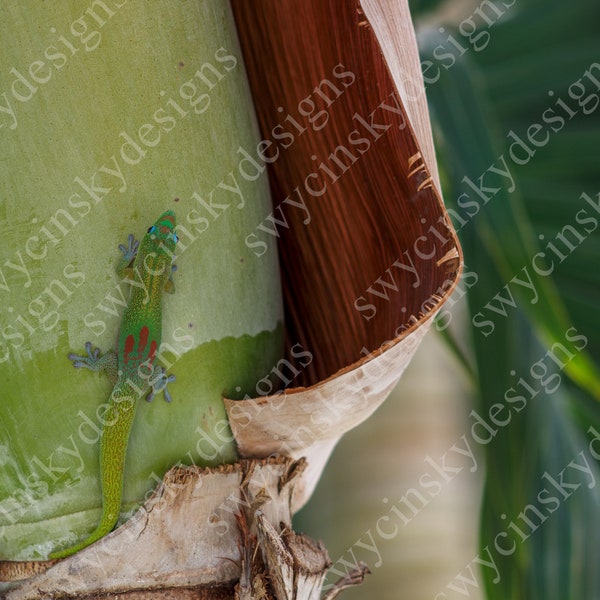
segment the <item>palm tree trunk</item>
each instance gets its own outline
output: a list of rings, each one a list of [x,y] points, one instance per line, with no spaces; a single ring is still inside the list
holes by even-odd
[[[20,570],[20,580],[5,585],[5,600],[37,600],[43,598],[93,598],[118,593],[130,598],[263,598],[311,600],[321,597],[323,579],[330,561],[322,545],[291,531],[292,514],[307,501],[334,446],[344,433],[367,418],[387,398],[429,327],[433,316],[455,287],[462,267],[460,248],[441,200],[419,62],[407,2],[377,0],[303,0],[262,0],[257,2],[235,1],[233,7],[262,135],[261,154],[268,165],[275,207],[244,241],[260,255],[265,232],[270,244],[278,237],[287,314],[286,331],[288,346],[285,359],[271,362],[271,378],[261,379],[254,395],[213,404],[213,412],[226,410],[238,455],[247,459],[217,467],[178,467],[171,470],[146,504],[125,524],[98,543],[57,564],[2,564],[5,580]],[[286,125],[297,128],[293,151],[272,144],[283,137],[274,118],[287,109]],[[361,565],[326,593],[329,600],[364,577],[367,568]],[[282,394],[274,391],[273,376],[277,376],[289,387]],[[254,158],[246,156],[244,170],[263,168]],[[273,304],[270,289],[263,296],[264,304]],[[229,447],[214,461],[230,459]],[[286,223],[268,238],[275,223]],[[187,370],[201,371],[198,361]],[[188,407],[199,394],[190,393]]]

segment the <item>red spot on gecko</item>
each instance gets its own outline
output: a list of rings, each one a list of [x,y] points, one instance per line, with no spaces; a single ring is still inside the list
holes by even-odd
[[[175,225],[174,218],[172,215],[166,215],[162,221],[162,223],[167,223],[170,225],[161,225],[160,229],[162,234],[168,234],[172,230]]]
[[[149,329],[145,324],[141,329],[140,333],[140,337],[138,349],[138,353],[141,357],[147,345],[149,334]]]
[[[154,361],[157,349],[157,342],[154,340],[151,341],[150,348],[149,357],[151,362],[153,362]]]
[[[124,351],[124,359],[126,363],[130,360],[131,356],[131,354],[134,348],[135,342],[133,335],[129,334],[131,335],[128,335],[125,342]]]

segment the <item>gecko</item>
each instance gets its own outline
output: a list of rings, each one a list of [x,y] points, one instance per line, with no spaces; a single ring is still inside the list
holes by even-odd
[[[168,376],[163,368],[153,364],[161,343],[162,323],[162,294],[174,292],[172,273],[177,268],[172,263],[178,238],[175,231],[176,219],[173,211],[165,211],[150,228],[140,243],[130,234],[127,246],[118,246],[123,255],[117,266],[117,274],[122,278],[137,279],[140,283],[132,286],[131,294],[123,315],[118,334],[116,352],[110,351],[103,354],[88,341],[85,345],[87,356],[68,354],[74,367],[107,372],[114,385],[109,401],[100,442],[100,474],[102,493],[102,513],[98,526],[86,539],[71,547],[50,554],[49,559],[65,558],[79,551],[108,534],[116,524],[121,508],[126,450],[138,399],[148,392],[147,400],[151,401],[157,393],[162,392],[166,401],[172,401],[166,385],[176,379],[173,375]]]

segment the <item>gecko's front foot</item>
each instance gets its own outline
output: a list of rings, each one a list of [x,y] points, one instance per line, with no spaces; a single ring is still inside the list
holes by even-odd
[[[134,234],[129,234],[127,242],[127,246],[120,244],[119,249],[123,254],[123,259],[129,263],[134,260],[137,254],[139,246],[139,241],[135,239]]]
[[[166,401],[171,403],[172,397],[167,388],[168,384],[176,380],[175,375],[166,375],[166,369],[157,365],[154,370],[156,374],[151,382],[151,390],[146,399],[150,403],[158,393],[162,392]]]

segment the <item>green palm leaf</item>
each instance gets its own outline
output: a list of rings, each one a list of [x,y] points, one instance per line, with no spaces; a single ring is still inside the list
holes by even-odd
[[[489,31],[489,44],[478,52],[472,46],[447,69],[439,68],[439,78],[427,90],[439,137],[440,159],[447,183],[445,191],[463,245],[467,267],[479,275],[468,296],[479,400],[475,410],[495,432],[489,443],[481,444],[488,461],[481,521],[481,550],[489,549],[498,569],[481,568],[489,598],[591,598],[600,595],[599,553],[593,537],[600,524],[599,441],[593,445],[594,431],[599,431],[599,375],[600,327],[597,307],[600,300],[599,275],[593,264],[600,248],[598,155],[600,66],[597,59],[599,7],[587,2],[551,5],[531,0],[507,7],[501,3],[494,5],[502,15],[491,26],[474,13],[478,31]],[[447,43],[449,34],[467,45],[460,28],[422,35],[422,59],[435,61],[434,47]],[[487,197],[486,201],[471,185],[482,177]],[[510,170],[510,177],[498,173],[491,167]],[[478,8],[493,10],[484,2]]]

